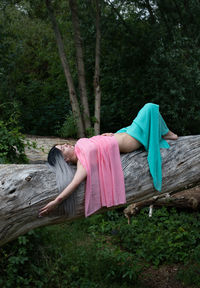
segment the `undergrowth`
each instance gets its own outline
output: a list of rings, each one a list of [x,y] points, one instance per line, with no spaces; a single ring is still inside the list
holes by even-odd
[[[97,215],[71,223],[37,229],[32,231],[1,248],[0,253],[0,287],[5,288],[17,287],[80,288],[93,288],[110,287],[115,288],[144,287],[140,275],[149,265],[158,267],[162,265],[179,263],[184,269],[178,271],[177,279],[186,284],[195,287],[200,287],[200,214],[196,212],[183,212],[173,209],[154,209],[153,218],[148,218],[148,209],[143,209],[138,216],[132,218],[131,224],[127,225],[127,220],[123,216],[121,210],[108,212],[103,215]]]

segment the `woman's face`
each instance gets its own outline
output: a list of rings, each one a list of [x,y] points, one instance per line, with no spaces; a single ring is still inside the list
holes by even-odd
[[[69,144],[63,144],[61,145],[56,145],[56,149],[57,147],[60,151],[61,150],[62,153],[65,161],[68,162],[76,163],[77,162],[77,158],[74,150],[74,146]]]

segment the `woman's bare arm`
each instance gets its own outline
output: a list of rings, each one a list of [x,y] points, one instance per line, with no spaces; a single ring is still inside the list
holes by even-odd
[[[77,165],[77,170],[72,181],[54,200],[50,202],[44,207],[40,209],[39,214],[40,217],[47,215],[50,211],[54,210],[58,205],[59,204],[71,194],[80,184],[87,176],[87,174],[86,170],[78,160]]]

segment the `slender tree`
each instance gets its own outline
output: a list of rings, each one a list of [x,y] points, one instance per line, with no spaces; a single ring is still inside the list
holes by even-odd
[[[94,131],[96,135],[99,134],[100,134],[100,115],[101,97],[100,78],[100,40],[101,36],[100,27],[100,4],[98,0],[95,0],[96,12],[96,40],[95,59],[95,64],[94,83],[95,103],[95,118]]]
[[[85,128],[86,130],[90,128],[91,126],[90,119],[90,115],[88,102],[86,84],[85,75],[85,71],[83,55],[83,45],[80,30],[78,11],[76,0],[69,0],[69,5],[72,17],[72,22],[74,34],[74,39],[76,51],[77,71],[78,72],[79,88],[83,112],[83,116]]]
[[[50,20],[51,20],[58,48],[59,54],[64,71],[69,91],[71,105],[73,113],[75,117],[77,123],[78,133],[78,137],[85,137],[84,126],[82,118],[76,93],[72,77],[70,71],[69,65],[65,54],[63,40],[56,20],[51,3],[51,0],[46,0],[46,6],[49,13]]]

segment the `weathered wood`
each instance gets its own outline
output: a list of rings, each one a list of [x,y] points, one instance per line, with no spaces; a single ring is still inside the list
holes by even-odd
[[[0,246],[36,227],[67,221],[75,219],[84,216],[84,183],[82,183],[76,191],[76,208],[75,215],[70,218],[65,215],[60,215],[57,211],[46,217],[42,218],[38,218],[38,210],[48,202],[56,197],[58,193],[55,180],[55,176],[48,168],[45,164],[32,164],[28,165],[0,165]],[[153,187],[152,180],[147,163],[147,152],[140,150],[127,154],[121,155],[122,165],[124,173],[126,190],[127,204],[152,199],[153,196],[158,196],[171,192],[175,193],[185,189],[189,186],[195,186],[200,180],[200,135],[193,136],[181,137],[176,141],[169,141],[170,148],[161,150],[163,162],[163,185],[161,193],[156,191]]]
[[[128,217],[128,224],[130,224],[131,215],[132,216],[133,216],[139,213],[139,212],[142,208],[147,206],[151,207],[156,206],[161,206],[181,208],[188,208],[194,210],[195,210],[199,209],[200,205],[200,184],[196,186],[179,192],[171,192],[159,195],[153,196],[153,197],[146,200],[141,201],[130,204],[127,208],[124,209],[124,214],[127,219]],[[152,212],[151,215],[152,217]]]

